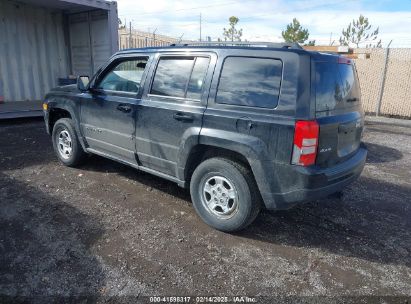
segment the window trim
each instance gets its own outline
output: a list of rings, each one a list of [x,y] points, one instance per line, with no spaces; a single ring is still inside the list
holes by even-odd
[[[190,82],[197,58],[208,58],[209,60],[204,79],[206,79],[209,71],[211,60],[211,55],[205,54],[160,54],[156,60],[156,64],[153,71],[149,88],[147,95],[148,97],[152,97],[168,99],[171,101],[188,101],[197,103],[201,102],[202,96],[205,92],[205,88],[203,86],[200,99],[187,98],[187,92],[188,86]],[[177,59],[182,58],[192,58],[194,59],[193,62],[188,79],[185,86],[184,97],[173,96],[169,96],[154,94],[151,93],[155,78],[158,66],[162,58],[173,58]]]
[[[234,55],[229,55],[224,58],[222,63],[221,64],[220,71],[216,88],[214,100],[214,104],[217,105],[228,107],[232,106],[236,107],[256,109],[265,110],[275,110],[278,106],[280,99],[283,81],[284,65],[283,60],[280,58],[268,57],[252,56]],[[279,88],[278,93],[277,104],[272,107],[260,107],[248,105],[233,104],[225,103],[221,103],[217,101],[218,99],[219,85],[220,87],[221,77],[224,69],[224,65],[226,61],[229,58],[237,58],[260,59],[268,59],[276,61],[279,61],[281,64],[281,75]]]
[[[144,76],[147,72],[149,68],[148,64],[150,63],[150,55],[134,56],[135,55],[131,56],[118,57],[114,59],[101,71],[96,78],[93,84],[92,91],[102,94],[115,95],[120,95],[130,97],[134,97],[140,95],[143,91],[143,87],[141,84],[144,80]],[[142,75],[141,82],[140,82],[140,88],[138,92],[121,91],[111,90],[105,90],[101,88],[96,88],[101,82],[109,73],[113,71],[113,69],[123,62],[130,61],[134,61],[139,59],[145,59],[147,60],[145,68]]]

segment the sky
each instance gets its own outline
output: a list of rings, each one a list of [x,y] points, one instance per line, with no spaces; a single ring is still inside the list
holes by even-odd
[[[131,23],[133,28],[157,33],[189,40],[200,40],[200,13],[202,21],[202,39],[209,35],[213,41],[222,38],[223,28],[228,26],[228,18],[233,15],[239,18],[238,28],[243,29],[243,40],[254,41],[267,41],[278,42],[282,41],[281,32],[293,18],[297,18],[303,27],[308,29],[310,34],[309,40],[316,40],[317,45],[328,45],[332,42],[337,45],[342,29],[347,27],[350,22],[361,14],[368,17],[370,24],[379,28],[379,36],[384,47],[392,40],[391,47],[411,47],[411,0],[332,0],[328,1],[312,0],[208,0],[180,0],[176,1],[156,0],[145,1],[133,0],[117,0],[119,16],[123,22]]]

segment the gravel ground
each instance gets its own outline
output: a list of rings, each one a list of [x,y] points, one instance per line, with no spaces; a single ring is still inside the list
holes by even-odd
[[[170,295],[329,296],[411,296],[411,127],[380,124],[376,121],[368,122],[364,138],[369,150],[367,165],[360,179],[345,190],[342,198],[332,198],[305,204],[288,211],[262,213],[253,225],[241,233],[227,234],[209,228],[196,215],[189,198],[189,193],[172,183],[103,158],[94,156],[78,169],[68,168],[59,164],[53,152],[50,139],[41,120],[19,120],[0,123],[0,292],[3,300],[19,296],[26,300],[43,302],[45,296],[86,296],[101,301],[115,296],[117,300],[146,295]]]

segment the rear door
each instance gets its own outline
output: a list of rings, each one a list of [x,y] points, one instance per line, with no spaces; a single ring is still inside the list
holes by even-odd
[[[145,167],[173,176],[177,176],[177,166],[180,149],[188,138],[196,138],[200,132],[203,114],[206,107],[209,86],[216,59],[215,54],[199,53],[191,54],[187,52],[183,55],[179,54],[165,53],[158,55],[156,63],[152,65],[150,85],[146,89],[142,100],[138,107],[136,123],[136,148],[139,161]]]
[[[313,63],[314,78],[315,86],[316,114],[317,120],[320,126],[319,143],[317,159],[317,164],[321,166],[331,166],[345,160],[354,154],[359,149],[364,123],[364,117],[360,99],[360,92],[357,74],[352,61],[348,58],[328,55],[323,55]]]

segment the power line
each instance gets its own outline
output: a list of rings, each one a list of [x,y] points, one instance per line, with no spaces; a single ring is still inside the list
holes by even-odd
[[[241,18],[241,21],[248,20],[256,17],[260,17],[269,16],[274,13],[280,14],[287,13],[299,12],[304,11],[311,9],[330,6],[330,5],[334,5],[345,4],[351,2],[355,2],[358,0],[340,0],[324,4],[306,5],[298,9],[294,9],[278,10],[278,9],[258,14],[247,15],[248,17]],[[152,15],[170,14],[170,12],[174,12],[185,11],[200,9],[217,7],[221,6],[225,6],[239,3],[239,1],[233,1],[217,4],[187,8],[172,10],[167,10],[149,13],[144,13],[136,15],[136,17]],[[203,21],[209,23],[218,23],[221,21]],[[121,16],[127,16],[124,14],[121,14]],[[126,15],[128,16],[134,16],[129,14]],[[133,11],[132,9],[127,11]],[[240,3],[243,5],[245,3]]]
[[[320,4],[308,6],[306,6],[303,8],[297,9],[275,10],[257,14],[251,14],[246,17],[242,18],[240,16],[240,21],[242,22],[256,18],[261,17],[270,16],[273,14],[298,13],[296,12],[306,11],[312,9],[314,9],[326,6],[334,5],[343,4],[351,2],[356,2],[357,0],[342,0],[338,1],[337,1],[325,4]],[[203,19],[203,23],[222,23],[219,20],[209,21]]]
[[[200,21],[199,19],[200,23],[200,41],[202,41],[202,15],[200,12]]]
[[[187,8],[172,10],[167,10],[149,13],[146,13],[138,14],[138,16],[152,15],[165,14],[169,14],[171,11],[174,12],[186,11],[193,10],[208,8],[225,6],[240,3],[237,1],[230,1],[232,2],[227,2],[218,4],[214,4],[202,6]],[[134,10],[129,10],[132,11]]]

